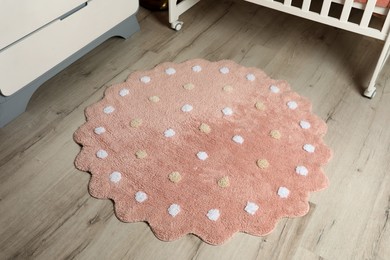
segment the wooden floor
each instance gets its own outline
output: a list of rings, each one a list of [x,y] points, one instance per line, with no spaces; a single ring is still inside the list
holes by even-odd
[[[383,43],[378,41],[254,5],[240,0],[202,1],[180,18],[186,23],[180,32],[171,31],[167,23],[167,12],[153,13],[140,8],[138,16],[142,30],[126,40],[115,38],[109,40],[44,84],[34,95],[25,113],[0,131],[0,259],[218,259],[390,259],[390,85],[389,81],[390,63],[385,66],[380,78],[377,96],[371,100],[361,97],[363,86],[367,84]],[[112,201],[93,199],[88,192],[89,174],[75,169],[73,161],[81,148],[72,140],[72,134],[85,120],[83,112],[85,107],[101,99],[104,91],[111,84],[121,82],[133,71],[150,69],[159,63],[167,61],[180,62],[192,58],[204,58],[210,60],[231,59],[243,65],[258,67],[274,78],[287,80],[295,91],[311,100],[314,112],[327,122],[329,129],[324,141],[334,150],[333,160],[324,168],[330,180],[329,189],[310,195],[311,210],[305,217],[281,220],[273,232],[264,238],[239,233],[222,246],[210,246],[191,234],[173,242],[163,242],[155,238],[146,223],[122,223],[114,216]]]

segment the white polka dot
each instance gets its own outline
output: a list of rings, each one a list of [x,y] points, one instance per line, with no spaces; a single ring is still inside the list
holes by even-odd
[[[289,101],[287,104],[287,106],[290,108],[288,109],[295,110],[298,106],[298,104],[294,101]]]
[[[146,84],[150,82],[151,80],[152,79],[148,76],[144,76],[140,78],[140,80],[141,82]]]
[[[311,126],[312,125],[308,122],[303,120],[299,123],[301,127],[301,128],[305,129],[309,129]]]
[[[195,66],[193,66],[192,69],[194,72],[200,72],[202,70],[201,66],[197,65]]]
[[[108,106],[104,108],[103,111],[105,114],[109,114],[113,112],[114,112],[115,108],[112,106]]]
[[[105,133],[106,131],[107,130],[103,127],[98,127],[94,129],[94,133],[99,135]]]
[[[309,153],[314,153],[315,151],[315,147],[313,145],[309,144],[305,144],[303,147],[304,150]]]
[[[119,95],[123,97],[129,94],[129,89],[123,88],[125,89],[121,89],[119,93]]]
[[[148,197],[146,193],[142,191],[138,191],[135,195],[135,200],[140,203],[141,203],[147,200]]]
[[[180,109],[184,112],[189,112],[193,110],[193,107],[191,105],[187,104],[185,105]]]
[[[165,137],[170,138],[168,137],[173,137],[175,135],[175,131],[173,129],[169,129],[164,132]]]
[[[296,173],[303,176],[307,176],[308,172],[308,169],[304,166],[297,166],[296,169]]]
[[[165,73],[168,75],[174,75],[176,72],[177,71],[173,68],[169,68],[165,70]]]
[[[120,172],[115,171],[111,173],[110,176],[110,181],[114,183],[118,183],[121,179],[122,177]]]
[[[228,70],[230,69],[226,67],[222,67],[221,69],[220,67],[220,72],[223,74],[228,74],[230,70]]]
[[[254,74],[247,74],[246,77],[246,79],[250,81],[254,81],[256,78]]]
[[[279,93],[280,91],[280,90],[277,86],[273,85],[270,86],[270,91],[273,93]]]
[[[99,150],[96,154],[97,157],[101,159],[103,159],[107,157],[108,155],[108,153],[104,150],[100,149],[102,150]]]
[[[217,209],[212,209],[208,211],[207,216],[210,220],[215,221],[217,221],[220,216],[220,211]]]
[[[203,161],[207,159],[208,158],[208,154],[205,152],[201,151],[197,153],[197,155],[198,159],[203,160]]]
[[[259,207],[256,203],[250,202],[248,201],[246,206],[244,210],[248,213],[252,215],[254,215],[257,211],[259,208]]]
[[[278,195],[282,198],[286,198],[288,197],[290,192],[289,189],[288,189],[285,187],[279,187],[278,191]]]
[[[229,107],[225,107],[222,111],[225,116],[231,116],[233,114],[233,110]]]
[[[244,138],[243,137],[239,135],[234,135],[236,136],[233,136],[232,140],[237,143],[240,144],[242,144],[244,142]]]
[[[179,214],[179,213],[181,210],[180,205],[176,204],[172,204],[168,209],[168,213],[173,217],[174,217]]]

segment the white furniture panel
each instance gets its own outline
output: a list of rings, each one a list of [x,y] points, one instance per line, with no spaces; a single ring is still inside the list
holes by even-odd
[[[58,19],[27,37],[17,42],[11,47],[0,52],[0,70],[2,74],[2,80],[1,93],[6,96],[11,95],[60,62],[108,30],[128,17],[130,12],[135,13],[137,9],[137,5],[128,0],[117,0],[113,1],[99,0],[91,0],[86,6],[70,16],[62,20]]]
[[[18,0],[0,0],[0,50],[11,44],[16,40],[21,38],[56,19],[85,2],[87,1],[85,0]]]
[[[47,80],[109,38],[116,36],[127,38],[140,29],[135,14],[138,10],[139,2],[134,0],[4,0],[0,0],[0,77],[2,81],[0,88],[0,128],[25,111],[30,98],[36,89]]]

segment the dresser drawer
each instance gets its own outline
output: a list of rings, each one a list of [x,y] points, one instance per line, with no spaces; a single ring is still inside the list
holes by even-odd
[[[38,29],[65,14],[88,0],[11,0],[0,0],[0,50],[4,48],[17,40]]]
[[[5,96],[11,95],[80,49],[137,11],[138,5],[133,3],[136,1],[122,0],[92,0],[83,8],[63,20],[56,20],[48,25],[7,48],[0,52],[0,70],[2,77],[1,93]]]

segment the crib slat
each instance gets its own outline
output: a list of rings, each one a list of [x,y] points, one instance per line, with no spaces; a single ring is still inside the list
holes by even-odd
[[[361,22],[360,21],[360,26],[366,28],[368,27],[370,21],[373,14],[374,8],[375,8],[376,0],[368,0],[365,8],[364,11]]]
[[[351,22],[344,22],[339,19],[332,17],[328,16],[330,3],[334,1],[345,1],[343,0],[324,0],[322,3],[326,5],[322,7],[321,15],[316,12],[304,12],[299,8],[293,7],[293,8],[280,3],[279,0],[275,1],[269,0],[244,0],[250,2],[287,13],[315,21],[319,22],[339,28],[349,31],[364,35],[369,36],[376,39],[385,40],[387,35],[387,31],[383,32],[377,29],[373,28],[364,28],[359,26],[361,25]]]
[[[389,10],[387,10],[388,13],[386,14],[386,18],[382,28],[381,32],[387,34],[385,35],[389,35],[390,27],[390,17]]]
[[[302,10],[305,11],[309,11],[309,7],[310,7],[311,0],[305,0],[303,1]]]
[[[292,0],[285,0],[284,3],[285,6],[291,6]]]
[[[332,1],[330,0],[324,0],[322,6],[321,11],[320,15],[321,13],[321,16],[327,17],[329,13],[330,7]]]
[[[346,0],[343,6],[343,8],[340,19],[341,21],[346,22],[348,19],[350,15],[351,9],[354,2],[354,0]]]

